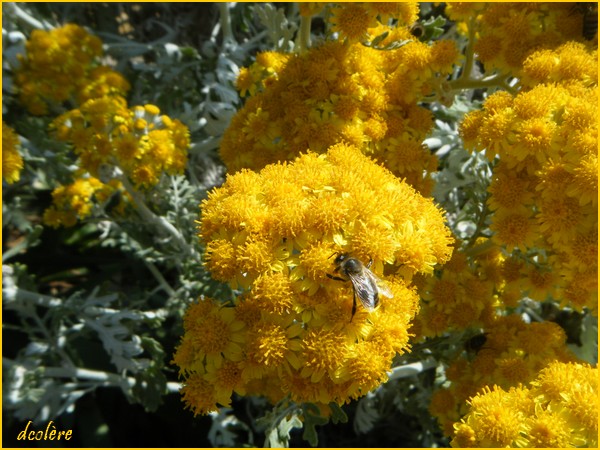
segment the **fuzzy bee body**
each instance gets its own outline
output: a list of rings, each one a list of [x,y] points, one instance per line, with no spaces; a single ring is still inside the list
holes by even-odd
[[[333,279],[341,281],[351,281],[354,294],[351,321],[356,311],[356,298],[358,297],[362,305],[367,311],[371,312],[378,306],[380,294],[388,298],[392,298],[393,294],[370,269],[372,262],[365,266],[361,261],[346,254],[341,254],[336,257],[335,261],[336,267],[335,272],[340,273],[347,278],[342,278],[328,274],[326,275]]]
[[[467,353],[472,354],[477,354],[485,345],[487,341],[487,333],[480,333],[472,336],[465,342],[465,349]]]

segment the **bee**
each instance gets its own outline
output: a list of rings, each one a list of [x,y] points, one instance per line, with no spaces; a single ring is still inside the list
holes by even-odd
[[[425,32],[425,28],[421,23],[417,22],[415,22],[410,28],[410,32],[415,38],[419,39],[424,36]]]
[[[582,36],[587,40],[592,40],[598,31],[598,4],[595,2],[575,2],[575,4],[572,8],[572,12],[582,14]]]
[[[357,306],[356,298],[358,298],[365,309],[370,312],[374,310],[379,304],[379,294],[389,298],[393,298],[393,294],[371,270],[372,260],[365,266],[360,260],[349,256],[346,252],[337,256],[334,262],[336,266],[335,272],[343,275],[347,278],[326,274],[329,278],[340,281],[351,281],[353,289],[353,302],[351,320],[355,314]]]
[[[485,345],[487,341],[487,333],[480,333],[472,336],[466,341],[464,346],[467,353],[469,354],[476,355]]]

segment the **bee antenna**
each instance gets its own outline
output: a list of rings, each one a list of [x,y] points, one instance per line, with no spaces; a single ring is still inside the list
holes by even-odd
[[[338,252],[334,252],[333,254],[328,257],[328,259],[329,259],[338,254],[340,253]]]

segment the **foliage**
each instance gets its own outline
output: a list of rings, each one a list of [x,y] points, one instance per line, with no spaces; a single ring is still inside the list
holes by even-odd
[[[380,446],[597,445],[597,385],[589,381],[597,372],[597,29],[594,4],[242,3],[3,3],[3,21],[3,401],[5,445],[17,446],[16,434],[32,419],[37,430],[53,419],[62,429],[73,428],[75,446]],[[366,267],[366,292],[356,299],[354,273],[333,256],[350,255]]]

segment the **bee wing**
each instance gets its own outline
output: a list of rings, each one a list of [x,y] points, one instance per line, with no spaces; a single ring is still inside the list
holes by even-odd
[[[388,286],[385,281],[382,280],[376,275],[368,269],[364,269],[366,270],[368,276],[371,277],[372,281],[374,282],[378,289],[379,294],[385,297],[389,298],[393,298],[393,294],[389,287]]]
[[[361,274],[348,274],[349,277],[353,285],[355,293],[366,310],[371,311],[378,305],[378,289],[374,279],[369,276],[368,269],[365,268]]]
[[[393,298],[393,294],[389,287],[384,282],[380,280],[378,284],[377,284],[379,292],[381,295],[387,298]]]

